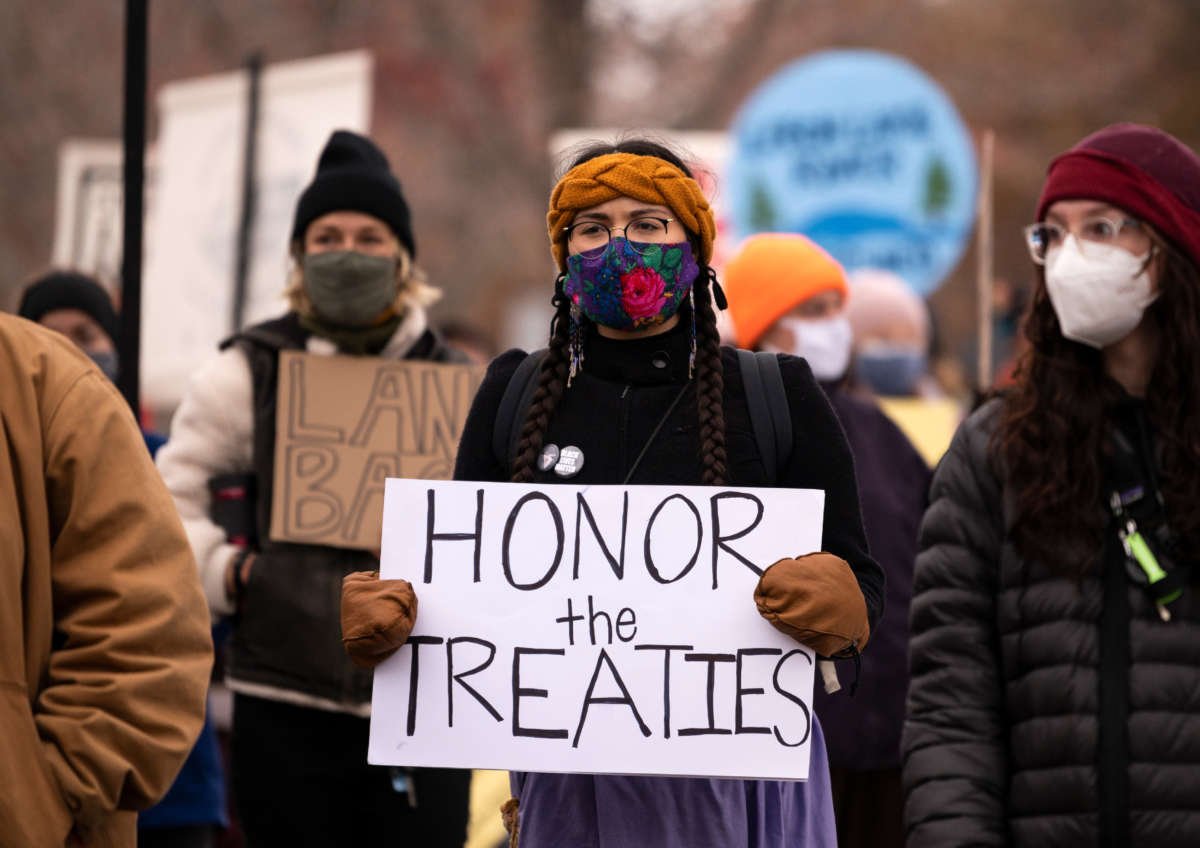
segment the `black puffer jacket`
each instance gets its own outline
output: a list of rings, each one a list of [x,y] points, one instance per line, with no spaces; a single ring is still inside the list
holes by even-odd
[[[1200,846],[1200,592],[1194,582],[1176,606],[1173,620],[1164,624],[1150,599],[1126,578],[1115,527],[1109,527],[1105,561],[1080,581],[1055,575],[1044,564],[1021,560],[1008,537],[1012,510],[987,454],[1001,402],[991,401],[962,425],[934,478],[930,506],[923,520],[911,613],[911,680],[904,740],[907,842],[911,846]]]

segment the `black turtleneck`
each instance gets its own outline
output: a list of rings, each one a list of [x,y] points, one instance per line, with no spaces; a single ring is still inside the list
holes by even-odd
[[[669,330],[658,335],[633,339],[613,339],[602,336],[593,328],[585,340],[582,370],[595,377],[614,382],[642,385],[680,384],[688,380],[689,364],[691,353],[691,316],[681,316],[681,320]]]
[[[659,423],[664,423],[633,475],[629,484],[700,485],[700,443],[695,387],[687,381],[692,329],[689,316],[684,315],[678,325],[662,335],[630,340],[607,339],[592,332],[586,340],[584,364],[551,417],[545,443],[580,448],[585,460],[578,475],[564,480],[550,472],[535,472],[536,483],[621,484]],[[865,596],[872,628],[883,610],[883,572],[869,555],[860,513],[852,456],[842,430],[826,398],[803,359],[781,355],[780,363],[793,421],[793,450],[787,465],[777,471],[778,486],[822,489],[826,492],[822,547],[848,561]],[[495,456],[492,447],[498,406],[510,378],[527,353],[511,349],[491,363],[465,423],[456,465],[455,480],[502,481],[509,479],[508,458]],[[722,347],[727,484],[754,488],[770,485],[758,451],[735,352]],[[663,422],[664,416],[683,388],[683,397]],[[808,552],[782,551],[780,557]]]

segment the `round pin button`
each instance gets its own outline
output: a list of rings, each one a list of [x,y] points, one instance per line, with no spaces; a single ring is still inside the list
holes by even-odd
[[[540,471],[548,471],[558,462],[560,455],[560,451],[558,446],[552,443],[544,446],[538,458],[537,466]]]
[[[561,449],[557,462],[554,467],[554,474],[565,478],[574,476],[581,470],[584,464],[584,455],[581,449],[576,446],[568,446]]]

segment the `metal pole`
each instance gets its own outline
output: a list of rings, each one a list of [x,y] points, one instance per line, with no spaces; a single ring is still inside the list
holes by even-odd
[[[144,176],[147,70],[147,0],[126,0],[126,17],[123,137],[123,227],[121,327],[118,349],[120,364],[118,386],[133,410],[135,417],[140,417],[140,321],[143,236]]]
[[[254,51],[247,60],[248,90],[242,176],[242,198],[236,246],[236,259],[231,316],[231,332],[235,333],[240,330],[243,324],[253,237],[256,202],[256,159],[262,63],[262,52]]]
[[[992,361],[993,259],[993,184],[994,131],[988,128],[982,135],[980,173],[981,177],[978,214],[977,249],[978,366],[977,385],[981,396],[991,389],[993,362]]]

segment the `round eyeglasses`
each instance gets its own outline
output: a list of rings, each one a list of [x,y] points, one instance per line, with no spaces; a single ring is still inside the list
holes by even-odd
[[[572,254],[583,253],[607,247],[614,232],[621,231],[632,248],[639,253],[648,253],[657,245],[669,242],[669,225],[676,219],[671,219],[648,216],[633,218],[623,227],[611,227],[596,221],[582,221],[563,228],[566,235],[568,251]]]
[[[1045,264],[1048,254],[1063,245],[1068,235],[1074,234],[1084,255],[1089,256],[1089,250],[1097,246],[1115,246],[1123,248],[1136,255],[1143,255],[1152,245],[1149,235],[1141,222],[1129,217],[1113,218],[1101,216],[1086,217],[1077,230],[1070,230],[1053,223],[1041,222],[1027,226],[1023,231],[1031,257],[1036,264]]]

